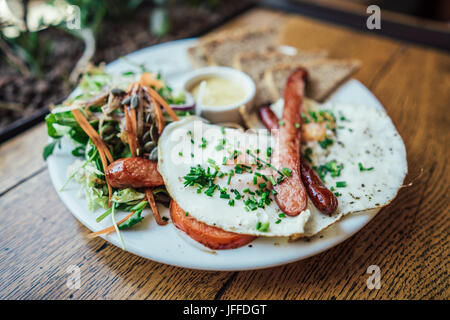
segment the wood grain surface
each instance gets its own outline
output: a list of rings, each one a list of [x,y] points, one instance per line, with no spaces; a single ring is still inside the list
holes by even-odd
[[[367,86],[384,105],[406,144],[409,172],[405,182],[413,182],[411,186],[403,188],[390,206],[384,209],[364,228],[354,236],[336,247],[311,258],[284,266],[257,271],[235,272],[202,272],[169,266],[150,261],[122,251],[100,239],[86,239],[87,230],[71,215],[56,195],[41,155],[46,139],[45,127],[40,124],[0,147],[0,299],[398,299],[446,299],[450,298],[449,281],[449,231],[450,227],[448,158],[449,150],[450,57],[448,53],[410,45],[306,18],[262,9],[254,9],[219,29],[221,31],[237,27],[276,22],[282,25],[280,42],[306,49],[318,48],[328,49],[332,57],[361,59],[362,67],[355,77]],[[365,284],[369,275],[365,272],[370,265],[378,265],[381,270],[381,290],[369,290]],[[82,273],[80,290],[72,290],[67,287],[68,269],[72,265],[77,265]]]

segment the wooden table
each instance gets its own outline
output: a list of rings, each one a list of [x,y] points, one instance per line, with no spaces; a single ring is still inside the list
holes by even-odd
[[[224,28],[278,21],[282,24],[281,42],[301,48],[325,48],[336,58],[359,58],[364,65],[355,77],[370,89],[384,105],[406,143],[409,171],[406,182],[413,181],[413,186],[402,189],[394,202],[356,235],[334,248],[306,260],[271,269],[241,272],[204,272],[163,265],[132,255],[99,239],[87,240],[86,235],[90,232],[73,217],[59,199],[51,183],[46,166],[41,156],[46,137],[44,125],[39,125],[0,146],[0,299],[394,299],[449,298],[449,174],[448,169],[449,147],[450,57],[447,53],[395,41],[298,16],[260,9],[254,9],[228,24]],[[369,290],[366,285],[368,265],[378,265],[381,269],[381,290]],[[69,265],[78,265],[81,270],[81,288],[73,291],[66,286]]]

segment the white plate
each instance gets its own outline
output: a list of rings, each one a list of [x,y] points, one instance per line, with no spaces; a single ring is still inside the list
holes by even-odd
[[[162,227],[156,224],[150,212],[146,209],[145,218],[141,224],[122,232],[127,251],[146,258],[159,262],[182,267],[206,270],[243,270],[265,268],[293,262],[315,255],[344,241],[362,228],[375,216],[376,212],[350,215],[334,225],[318,236],[308,241],[298,241],[290,244],[284,239],[260,238],[251,243],[251,247],[247,246],[237,249],[217,251],[205,250],[191,241],[187,241],[172,224]],[[150,71],[160,71],[170,84],[177,88],[184,74],[192,70],[191,66],[186,54],[186,48],[195,42],[195,39],[186,39],[158,45],[143,49],[128,55],[126,60],[120,59],[107,66],[107,71],[113,73],[119,73],[136,69],[126,61],[133,61],[139,64],[144,63]],[[72,146],[70,140],[63,140],[61,149],[55,149],[55,153],[48,159],[48,167],[52,181],[60,198],[78,220],[92,231],[98,231],[112,224],[110,217],[99,223],[94,220],[104,211],[88,212],[86,200],[78,197],[78,185],[74,182],[69,183],[65,191],[59,191],[66,180],[66,174],[67,168],[75,159],[70,152]],[[352,79],[342,86],[329,100],[356,103],[383,108],[379,101],[373,96],[369,90],[356,80]],[[114,245],[121,247],[116,233],[103,237]],[[162,214],[168,216],[168,209],[161,207]],[[121,219],[126,213],[117,213],[117,220]]]

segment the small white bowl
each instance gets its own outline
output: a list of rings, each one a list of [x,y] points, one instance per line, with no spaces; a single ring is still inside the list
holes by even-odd
[[[245,97],[242,100],[232,104],[221,106],[209,106],[196,104],[196,109],[196,114],[201,116],[209,120],[214,123],[225,122],[234,122],[239,123],[242,121],[239,111],[239,107],[248,103],[252,103],[256,92],[254,81],[246,74],[236,69],[218,66],[214,66],[212,67],[206,67],[195,70],[186,75],[182,86],[184,90],[190,93],[194,86],[204,79],[212,77],[220,77],[229,79],[241,85],[244,89],[246,93]],[[202,108],[199,111],[197,108]]]

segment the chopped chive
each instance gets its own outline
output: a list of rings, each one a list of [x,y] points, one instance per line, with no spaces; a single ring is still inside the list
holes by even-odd
[[[336,187],[338,188],[342,188],[347,186],[347,183],[344,181],[340,181],[336,182]]]
[[[250,150],[248,150],[245,152],[254,158],[258,161],[264,164],[273,169],[282,176],[284,176],[284,175],[281,171],[276,168],[271,164],[267,162],[252,154],[251,154]]]
[[[319,141],[319,145],[324,149],[325,149],[329,146],[333,145],[333,140],[327,137],[325,137],[325,139],[321,141]]]
[[[205,149],[207,145],[207,141],[203,136],[201,139],[202,143],[199,147],[203,149]]]
[[[234,174],[234,171],[231,169],[228,175],[228,179],[227,183],[229,186],[231,182],[231,178]]]
[[[235,201],[236,200],[232,199],[228,201],[228,205],[230,206],[234,206],[235,202]]]
[[[230,199],[230,195],[226,193],[221,193],[220,196],[220,198],[225,199]]]
[[[263,224],[260,222],[258,222],[256,227],[257,229],[258,230],[262,232],[267,232],[269,229],[270,224],[271,223],[267,222]]]
[[[274,176],[268,176],[269,181],[270,181],[273,186],[276,185],[276,182],[274,178],[272,177]]]
[[[283,174],[289,177],[290,175],[291,177],[292,171],[292,170],[288,168],[282,168],[282,170]]]
[[[361,171],[370,171],[374,169],[374,167],[366,168],[363,167],[362,163],[359,162],[358,164],[360,172]]]
[[[314,111],[311,110],[307,112],[309,113],[309,114],[314,121],[314,122],[318,122],[318,120],[317,113]]]

